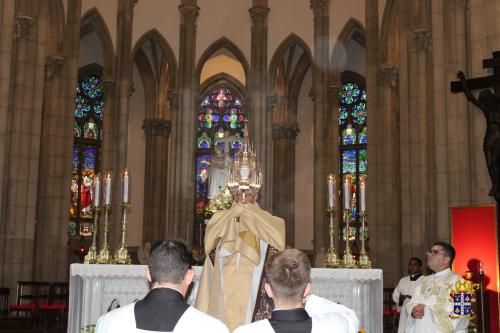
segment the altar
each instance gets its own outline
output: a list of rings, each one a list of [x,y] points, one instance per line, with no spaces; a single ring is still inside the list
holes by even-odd
[[[72,264],[70,270],[70,285],[68,327],[68,333],[80,333],[86,326],[96,324],[98,318],[106,312],[119,306],[123,306],[143,298],[148,292],[150,287],[146,278],[145,265],[94,265]],[[311,274],[313,294],[323,297],[344,305],[354,310],[360,321],[360,328],[364,328],[367,333],[382,333],[383,301],[382,269],[337,269],[313,268]],[[202,268],[201,266],[195,266],[195,276],[192,289],[187,300],[189,304],[193,304],[195,299]]]

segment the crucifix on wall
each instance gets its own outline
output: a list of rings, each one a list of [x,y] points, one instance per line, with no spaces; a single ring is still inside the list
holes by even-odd
[[[470,79],[466,79],[464,73],[460,71],[457,73],[458,81],[451,82],[451,92],[456,93],[463,92],[468,100],[481,110],[486,119],[487,126],[483,142],[483,149],[492,185],[489,195],[495,198],[496,202],[500,205],[500,51],[495,51],[492,58],[483,60],[483,68],[493,68],[493,75]],[[478,98],[473,95],[473,90],[480,90]]]

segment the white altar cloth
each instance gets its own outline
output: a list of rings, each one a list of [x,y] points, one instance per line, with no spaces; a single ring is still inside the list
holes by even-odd
[[[83,328],[96,323],[99,316],[118,305],[122,306],[143,298],[149,290],[149,284],[146,279],[145,266],[139,265],[94,265],[72,264],[70,270],[70,284],[68,326],[68,333],[80,333]],[[313,293],[320,296],[342,304],[354,310],[360,321],[360,327],[365,329],[366,333],[382,333],[383,297],[382,269],[337,269],[313,268],[311,274]],[[188,298],[188,303],[194,303],[202,268],[201,266],[195,266],[195,275],[193,289]]]

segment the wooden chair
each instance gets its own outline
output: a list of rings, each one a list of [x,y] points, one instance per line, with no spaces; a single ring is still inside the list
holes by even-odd
[[[9,307],[9,311],[11,315],[15,314],[15,316],[20,317],[20,316],[27,317],[35,317],[37,309],[38,304],[42,302],[47,301],[49,296],[49,286],[46,282],[28,281],[18,281],[17,283],[16,304],[11,304]]]
[[[8,304],[10,292],[10,289],[8,288],[0,288],[0,312],[2,315],[6,315],[8,312]]]
[[[51,330],[55,328],[61,328],[66,324],[69,299],[69,283],[56,282],[54,283],[49,283],[49,296],[47,302],[40,302],[38,305],[39,313],[37,326]]]

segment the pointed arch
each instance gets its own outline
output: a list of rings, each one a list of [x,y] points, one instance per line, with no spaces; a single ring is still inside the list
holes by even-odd
[[[150,40],[154,42],[160,46],[165,55],[169,68],[168,74],[169,76],[169,80],[171,83],[171,87],[176,87],[177,81],[177,61],[174,53],[171,47],[168,42],[163,36],[157,29],[153,28],[142,35],[137,41],[133,49],[132,54],[132,59],[135,59],[137,54],[145,42]]]
[[[97,35],[100,41],[104,56],[104,69],[103,78],[110,78],[114,77],[114,51],[113,44],[109,30],[103,18],[96,7],[93,7],[86,12],[83,16],[81,20],[80,39],[85,36],[85,35],[94,31]]]
[[[269,79],[268,81],[271,86],[268,87],[272,90],[272,85],[276,78],[276,71],[279,65],[279,63],[284,56],[287,50],[291,47],[296,45],[300,46],[308,57],[310,63],[312,58],[313,60],[312,54],[308,46],[303,39],[296,34],[292,33],[287,37],[286,37],[276,50],[273,55],[269,67]]]
[[[381,28],[380,57],[380,63],[389,63],[397,65],[398,63],[399,45],[398,40],[399,30],[397,1],[393,0],[387,0],[385,7],[382,22]]]
[[[357,42],[365,48],[365,29],[361,22],[355,18],[351,17],[346,23],[340,33],[337,39],[332,52],[330,60],[330,65],[332,69],[333,74],[332,78],[333,82],[340,82],[340,73],[341,69],[340,66],[342,62],[346,57],[346,49],[350,41],[353,40]]]
[[[225,49],[232,53],[240,63],[242,65],[245,75],[245,82],[248,82],[249,74],[249,65],[247,60],[243,53],[232,41],[225,37],[221,37],[221,38],[212,43],[203,53],[200,58],[196,67],[195,76],[196,83],[199,87],[200,83],[200,79],[202,70],[205,64],[211,57],[214,53],[221,49]]]

